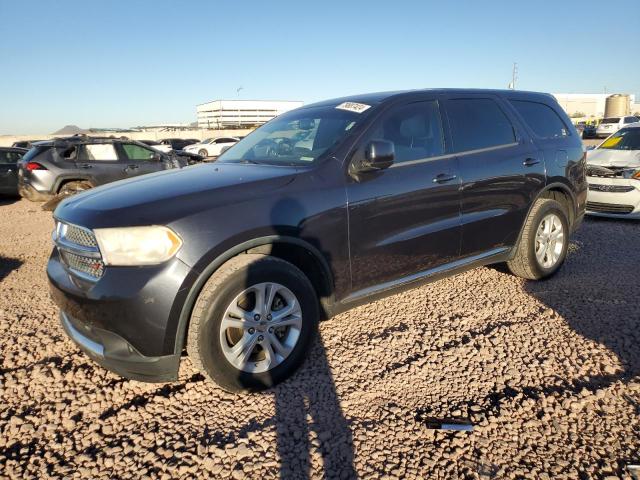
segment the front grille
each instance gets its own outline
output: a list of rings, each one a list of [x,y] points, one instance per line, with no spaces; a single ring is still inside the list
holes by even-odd
[[[90,230],[74,225],[69,224],[62,222],[56,222],[56,228],[53,237],[63,263],[68,269],[72,273],[89,280],[97,280],[104,274],[104,264],[102,260],[100,251],[94,234]]]
[[[591,211],[597,213],[627,214],[632,212],[635,207],[628,205],[611,204],[596,202],[587,202],[586,209],[587,211]]]
[[[612,178],[630,178],[636,170],[634,168],[624,167],[619,167],[609,166],[607,167],[595,165],[587,165],[586,170],[586,174],[591,177]]]
[[[589,184],[589,190],[594,191],[606,192],[619,193],[624,193],[632,191],[635,189],[633,186],[611,185]]]
[[[94,236],[91,232],[76,226],[68,224],[65,224],[65,228],[63,231],[63,237],[70,242],[80,245],[90,247],[98,247],[96,240]]]
[[[85,274],[97,279],[101,277],[103,273],[104,266],[103,262],[99,259],[82,256],[65,250],[61,250],[62,257],[66,265],[71,269]]]

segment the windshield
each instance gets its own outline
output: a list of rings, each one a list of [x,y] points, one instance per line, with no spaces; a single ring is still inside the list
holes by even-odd
[[[619,123],[620,119],[619,117],[613,117],[611,118],[606,118],[602,119],[600,123],[603,124],[615,124]]]
[[[341,141],[356,124],[361,121],[365,114],[330,106],[298,109],[284,114],[267,123],[239,142],[219,158],[218,162],[249,163],[262,163],[276,165],[309,165]]]
[[[602,149],[617,150],[640,150],[640,128],[626,128],[620,130],[602,143],[598,148]]]

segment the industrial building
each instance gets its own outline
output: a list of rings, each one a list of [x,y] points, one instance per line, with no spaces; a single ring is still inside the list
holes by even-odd
[[[205,129],[236,128],[243,128],[259,126],[267,122],[273,118],[285,112],[302,106],[304,102],[298,101],[275,101],[253,100],[217,100],[197,105],[197,120],[198,128]]]
[[[600,93],[592,94],[570,93],[555,93],[553,95],[569,116],[576,118],[591,119],[602,118],[606,116],[619,116],[632,114],[636,112],[640,112],[640,104],[636,103],[636,99],[635,95]]]

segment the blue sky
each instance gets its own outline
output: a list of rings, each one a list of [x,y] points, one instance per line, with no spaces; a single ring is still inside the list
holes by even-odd
[[[240,98],[301,100],[305,102],[371,91],[434,87],[478,87],[507,88],[514,60],[520,66],[518,88],[554,92],[609,92],[640,93],[640,64],[638,53],[640,9],[637,0],[617,0],[608,12],[599,1],[500,0],[400,1],[210,1],[126,0],[97,1],[0,0],[0,134],[48,133],[70,123],[86,128],[195,121],[195,105],[209,100],[236,97],[236,89],[241,86]]]

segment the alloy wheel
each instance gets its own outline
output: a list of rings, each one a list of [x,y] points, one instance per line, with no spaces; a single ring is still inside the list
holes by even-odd
[[[535,243],[535,252],[536,258],[540,266],[546,269],[550,269],[556,265],[562,254],[565,240],[565,236],[562,221],[555,213],[548,213],[541,221],[536,232]]]
[[[302,314],[300,304],[293,292],[281,284],[272,282],[265,282],[251,286],[236,296],[227,308],[221,323],[219,341],[227,361],[239,370],[252,373],[266,372],[281,364],[290,354],[296,345],[300,336],[302,325]]]

